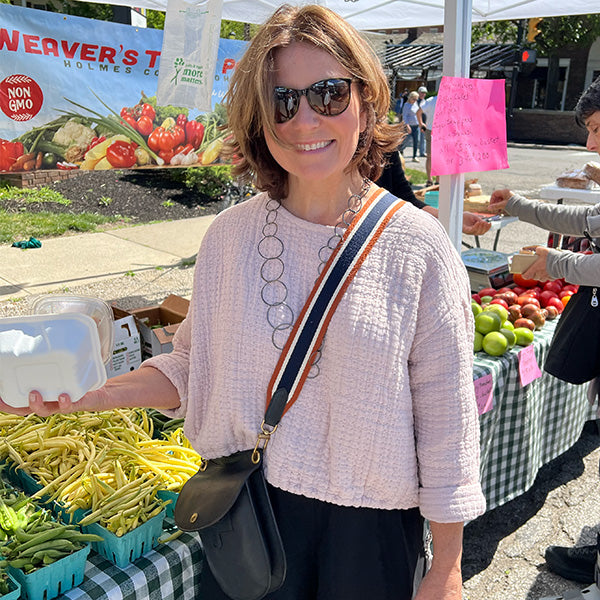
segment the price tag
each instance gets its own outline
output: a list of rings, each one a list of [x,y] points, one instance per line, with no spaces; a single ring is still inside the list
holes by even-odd
[[[521,350],[518,354],[519,366],[519,373],[521,385],[524,387],[536,379],[541,377],[542,375],[540,368],[539,368],[535,354],[533,345],[529,345]]]
[[[479,415],[481,415],[489,411],[493,408],[493,377],[491,373],[478,378],[474,382],[475,392]]]

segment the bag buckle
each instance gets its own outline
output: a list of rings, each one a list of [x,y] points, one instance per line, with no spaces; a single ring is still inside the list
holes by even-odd
[[[254,464],[258,464],[261,459],[261,454],[259,450],[265,451],[271,436],[277,429],[278,425],[272,426],[272,427],[267,424],[263,418],[261,425],[261,432],[258,434],[255,446],[251,456],[251,459]],[[261,447],[261,442],[263,443]]]

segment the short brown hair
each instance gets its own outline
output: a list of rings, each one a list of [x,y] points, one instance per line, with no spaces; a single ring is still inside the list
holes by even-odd
[[[275,137],[273,86],[274,55],[276,50],[296,42],[308,43],[331,54],[356,80],[360,92],[362,109],[367,112],[367,126],[360,135],[358,145],[349,167],[357,167],[362,176],[375,180],[380,176],[385,160],[385,154],[396,149],[404,134],[398,127],[387,123],[390,100],[389,86],[379,60],[363,37],[347,22],[331,10],[317,5],[294,6],[282,5],[263,25],[236,66],[225,100],[228,111],[228,127],[232,135],[229,139],[229,155],[236,157],[233,173],[246,179],[252,179],[258,189],[269,192],[272,197],[280,199],[287,195],[287,173],[274,159],[268,149],[263,133],[263,126]]]

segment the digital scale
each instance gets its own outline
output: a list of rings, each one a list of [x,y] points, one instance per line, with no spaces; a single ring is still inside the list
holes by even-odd
[[[509,270],[509,255],[500,252],[479,248],[472,248],[461,253],[461,257],[466,267],[469,277],[472,292],[477,292],[481,289],[488,287],[492,287],[498,289],[513,283],[513,277]]]

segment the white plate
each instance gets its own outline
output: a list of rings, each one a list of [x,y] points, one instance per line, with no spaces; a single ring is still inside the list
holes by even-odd
[[[73,401],[77,401],[88,391],[102,387],[106,381],[106,372],[103,361],[97,325],[93,318],[88,315],[76,313],[50,315],[36,315],[0,319],[0,398],[12,407],[27,407],[29,391],[38,390],[46,401],[57,401],[59,393],[68,393]]]

